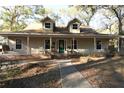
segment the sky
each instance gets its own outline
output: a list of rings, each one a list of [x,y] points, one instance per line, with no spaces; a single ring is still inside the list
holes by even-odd
[[[53,10],[56,14],[60,14],[59,10],[61,9],[65,9],[68,8],[68,5],[43,5],[45,8],[52,9],[52,12]],[[70,20],[67,20],[65,16],[61,16],[61,18],[57,24],[58,25],[62,25],[63,21],[66,26],[68,24],[66,23]]]
[[[16,5],[123,5],[124,4],[124,0],[0,0],[0,6]]]
[[[109,24],[109,20],[106,19],[104,15],[103,17],[103,13],[100,11],[104,11],[102,10],[101,10],[97,12],[93,17],[89,25],[91,27],[95,29],[104,29],[106,26],[106,24]],[[52,9],[55,13],[59,13],[59,10],[63,8],[64,8],[64,9],[68,7],[68,5],[44,5],[45,9],[46,8]],[[65,25],[66,26],[69,20],[67,20],[65,16],[61,16],[62,19]],[[58,25],[61,25],[61,21],[60,19]],[[115,20],[117,19],[112,19]],[[71,19],[70,18],[70,20],[71,20]]]
[[[109,21],[104,19],[106,18],[102,15],[103,14],[99,12],[95,14],[92,19],[90,23],[90,27],[94,28],[95,29],[103,29],[107,26],[105,25],[109,23],[106,23]],[[61,9],[65,9],[65,11],[67,7],[68,9],[68,5],[43,5],[45,8],[52,9],[52,11],[53,11],[57,14],[61,13],[58,11]],[[59,15],[61,16],[61,20],[59,20],[59,23],[58,21],[57,26],[65,24],[63,25],[66,26],[69,21],[73,19],[69,19],[68,21],[68,17],[64,15]],[[2,24],[2,21],[0,21],[0,24]]]
[[[69,6],[67,5],[42,5],[46,8],[50,8],[54,10],[58,10],[63,8],[67,8]]]

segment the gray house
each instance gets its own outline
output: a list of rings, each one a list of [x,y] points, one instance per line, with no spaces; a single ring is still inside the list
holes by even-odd
[[[87,54],[95,52],[107,52],[104,50],[108,49],[109,42],[111,39],[115,39],[118,40],[118,35],[106,34],[100,34],[94,31],[93,29],[82,25],[80,21],[76,18],[75,18],[67,23],[69,24],[65,27],[60,27],[56,26],[56,22],[52,19],[48,17],[43,18],[40,23],[33,23],[26,27],[23,31],[13,32],[0,32],[0,36],[7,38],[7,42],[6,42],[10,49],[11,53],[25,55],[37,54],[41,54],[47,52],[53,52],[65,54],[68,54],[68,51],[72,51],[72,50],[78,53],[85,54],[85,53]],[[116,46],[118,49],[119,51],[118,45],[117,43]]]

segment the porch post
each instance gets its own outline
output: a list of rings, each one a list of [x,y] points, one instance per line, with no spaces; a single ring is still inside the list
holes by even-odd
[[[73,36],[73,46],[72,44],[73,48],[73,52],[74,50],[74,42],[75,38]]]
[[[96,37],[94,37],[94,53],[96,49]]]
[[[51,46],[52,48],[52,37],[50,37],[50,53],[52,51]]]
[[[67,39],[65,40],[66,46],[66,52],[68,48],[67,45]]]
[[[9,40],[7,35],[6,39],[7,37],[7,45],[9,45]]]
[[[30,55],[31,54],[30,45],[30,39],[28,35],[27,38],[27,54]]]

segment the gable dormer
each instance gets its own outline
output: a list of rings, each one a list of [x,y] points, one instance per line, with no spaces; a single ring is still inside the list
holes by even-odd
[[[45,18],[41,20],[42,24],[42,29],[43,27],[44,31],[49,31],[53,32],[55,25],[55,21],[49,17],[45,17]]]
[[[80,33],[80,27],[81,23],[80,20],[79,20],[76,18],[75,18],[69,22],[67,26],[71,34],[72,33]]]

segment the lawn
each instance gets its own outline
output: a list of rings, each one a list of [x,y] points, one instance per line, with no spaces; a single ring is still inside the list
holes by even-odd
[[[37,61],[39,62],[34,62],[34,63],[28,60],[29,61],[23,60],[19,61],[11,61],[1,62],[2,66],[1,64],[0,77],[0,87],[5,87],[12,88],[10,87],[17,88],[25,88],[29,87],[36,88],[57,87],[61,87],[60,77],[60,73],[58,63],[53,62],[49,62],[43,61],[45,62],[41,61],[43,62]]]
[[[77,60],[77,61],[72,62],[73,64],[80,73],[81,71],[81,73],[84,77],[85,79],[89,81],[90,84],[94,87],[109,88],[124,87],[124,58],[122,57],[115,57],[111,58],[101,58],[101,59],[99,58],[96,60],[89,58],[88,58],[87,62],[85,61],[85,62],[83,61],[87,58],[84,58],[84,60]]]

